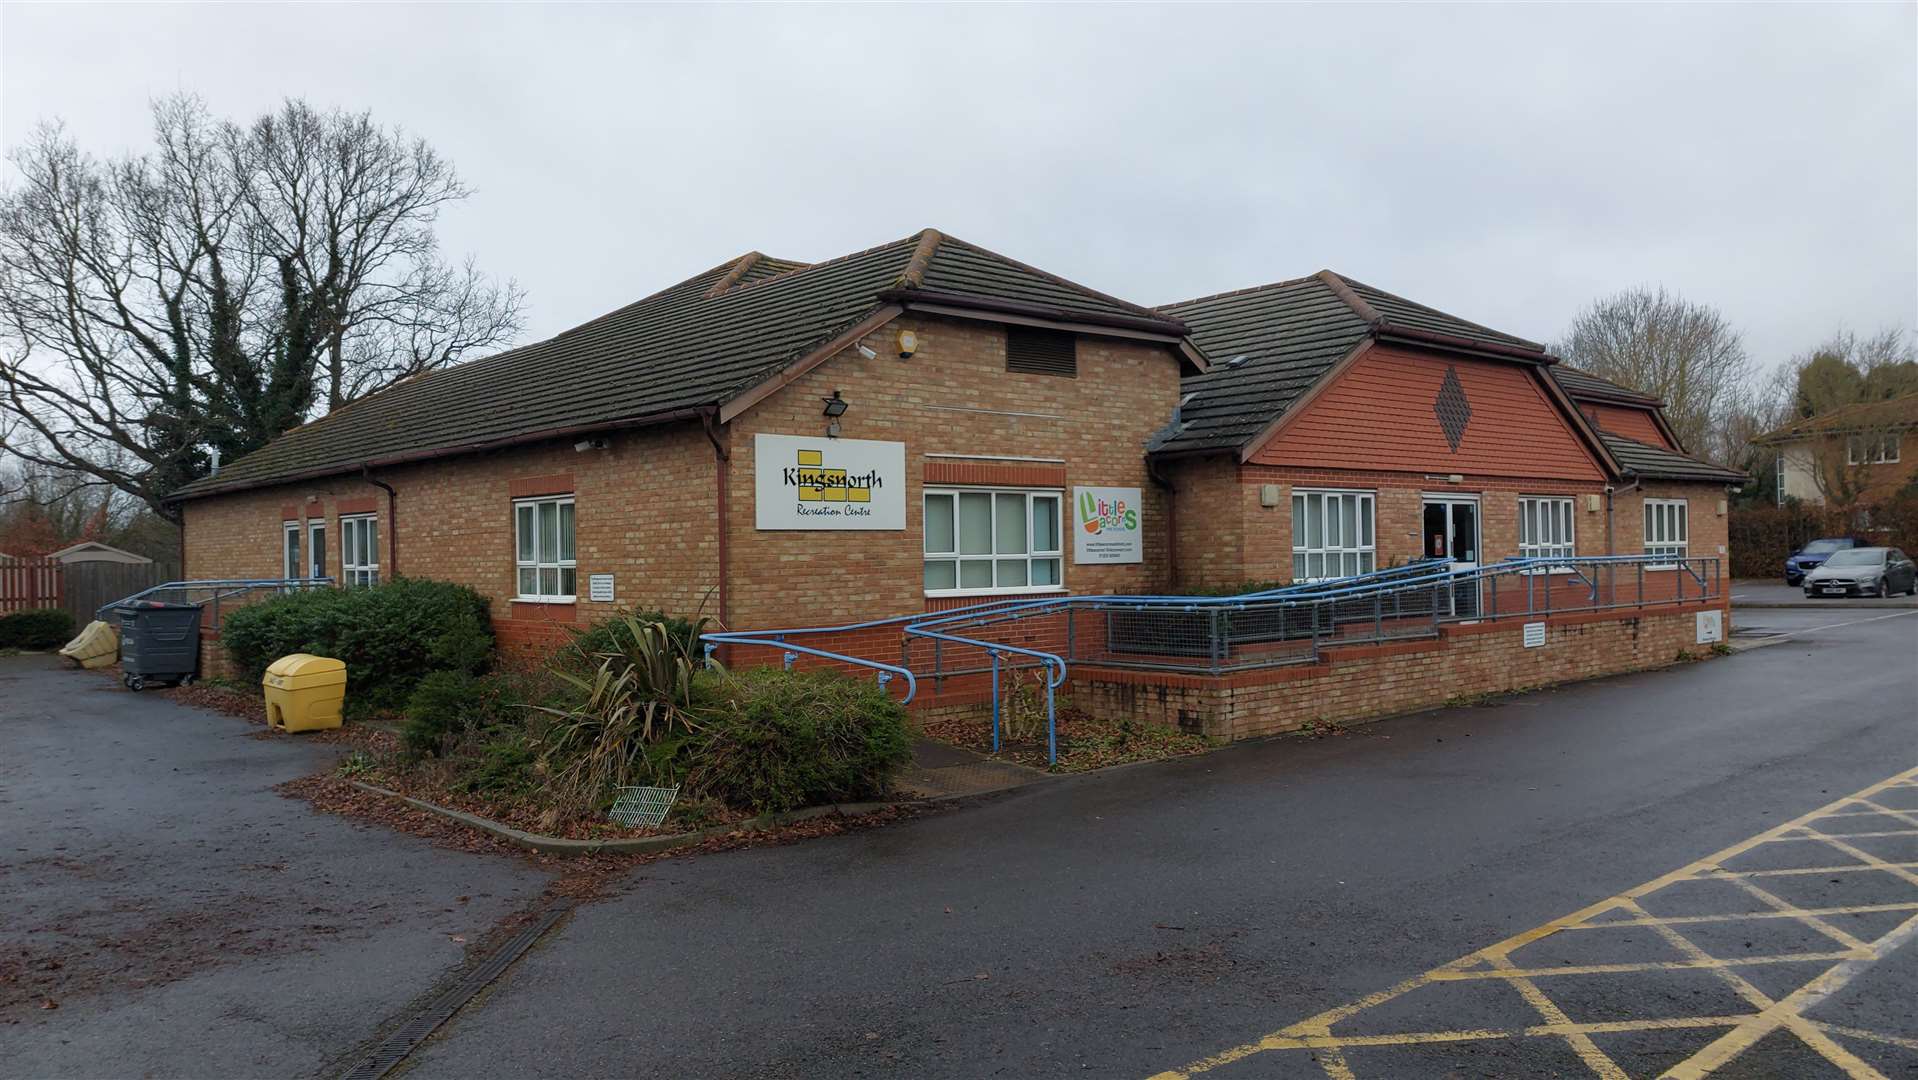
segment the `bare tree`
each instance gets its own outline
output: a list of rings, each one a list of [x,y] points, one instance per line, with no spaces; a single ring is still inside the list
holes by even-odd
[[[1667,419],[1684,447],[1706,455],[1722,453],[1724,440],[1713,436],[1749,381],[1751,366],[1739,334],[1714,307],[1690,302],[1662,288],[1634,288],[1595,302],[1577,316],[1555,351],[1569,364],[1663,399]]]
[[[421,140],[379,127],[365,114],[322,112],[296,100],[246,126],[215,121],[196,97],[177,97],[154,104],[154,150],[107,163],[82,154],[60,126],[44,126],[10,155],[22,182],[0,196],[0,447],[36,465],[80,471],[171,515],[163,496],[208,470],[210,450],[235,458],[311,417],[404,378],[511,340],[522,327],[523,294],[513,282],[491,283],[469,262],[451,268],[439,258],[434,227],[439,208],[469,195],[450,165]]]

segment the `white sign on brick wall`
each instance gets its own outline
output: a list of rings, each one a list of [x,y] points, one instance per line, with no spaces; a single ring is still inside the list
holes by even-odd
[[[1721,642],[1724,636],[1722,610],[1699,611],[1696,615],[1696,644],[1709,644]]]
[[[905,530],[907,492],[904,442],[894,442],[757,434],[754,447],[756,528],[763,530]]]
[[[1143,562],[1142,489],[1134,487],[1094,487],[1080,486],[1074,488],[1074,562],[1080,564],[1105,564],[1138,563]]]

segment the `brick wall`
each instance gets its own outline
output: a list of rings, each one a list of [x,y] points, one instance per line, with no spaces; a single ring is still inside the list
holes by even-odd
[[[656,607],[685,614],[707,605],[717,578],[714,449],[697,424],[614,432],[605,450],[575,451],[570,440],[380,470],[374,475],[395,488],[399,573],[466,584],[492,599],[492,614],[503,645],[535,648],[563,637],[567,628],[618,607]],[[393,576],[395,531],[384,491],[358,477],[339,477],[189,501],[184,528],[186,578],[280,577],[282,521],[326,520],[328,573],[341,577],[340,513],[372,512],[377,516],[382,579]],[[574,493],[579,604],[516,603],[513,501],[516,496],[566,493]],[[598,605],[584,599],[588,574],[615,574],[616,603]]]
[[[1062,470],[1048,475],[1070,495],[1072,485],[1139,487],[1144,501],[1144,563],[1128,565],[1075,565],[1067,506],[1063,584],[1073,593],[1158,591],[1167,586],[1165,500],[1146,472],[1144,454],[1147,437],[1167,423],[1178,396],[1179,362],[1165,345],[1080,336],[1077,379],[1005,372],[1005,330],[994,323],[907,316],[865,338],[873,360],[851,347],[752,408],[729,425],[730,624],[746,629],[868,620],[938,607],[923,595],[922,492],[927,476],[987,479],[974,461],[968,474],[952,459],[927,455],[982,455],[1049,460],[999,464],[1000,468]],[[806,436],[824,433],[821,400],[838,390],[851,405],[841,420],[842,438],[904,442],[907,474],[906,527],[904,531],[760,531],[754,523],[753,446],[756,433]],[[918,351],[906,361],[898,358],[897,334],[908,328],[918,334]]]
[[[1545,646],[1525,649],[1519,619],[1446,626],[1436,640],[1330,648],[1322,662],[1213,677],[1077,666],[1068,685],[1074,706],[1098,715],[1123,714],[1220,738],[1235,739],[1293,731],[1311,723],[1343,723],[1438,706],[1451,699],[1521,689],[1671,664],[1682,650],[1697,654],[1696,621],[1699,606],[1654,608],[1624,616],[1603,612],[1550,617]]]

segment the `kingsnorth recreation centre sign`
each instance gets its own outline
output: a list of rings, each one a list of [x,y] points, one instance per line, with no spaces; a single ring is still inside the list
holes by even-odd
[[[903,530],[906,526],[905,443],[895,442],[757,434],[754,447],[756,528],[766,530]]]

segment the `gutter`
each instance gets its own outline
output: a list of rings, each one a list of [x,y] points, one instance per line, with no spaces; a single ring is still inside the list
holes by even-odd
[[[418,450],[369,460],[356,465],[329,466],[295,473],[192,490],[181,489],[168,496],[166,501],[184,501],[251,489],[351,474],[355,472],[511,447],[569,437],[700,418],[711,406],[698,406],[600,422],[539,430],[491,440]]]

